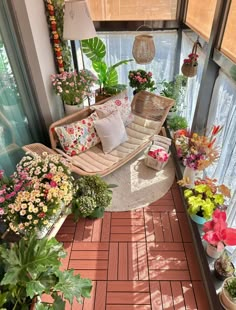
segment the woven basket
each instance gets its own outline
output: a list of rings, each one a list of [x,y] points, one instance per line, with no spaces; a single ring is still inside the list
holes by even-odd
[[[144,35],[140,35],[136,36],[134,41],[132,53],[135,60],[138,64],[147,64],[151,62],[155,56],[155,47],[152,34],[151,36],[146,34]]]
[[[187,77],[192,77],[196,75],[197,73],[198,65],[193,66],[192,64],[183,64],[181,70],[184,76],[185,75]]]
[[[151,168],[159,171],[163,169],[166,165],[168,161],[164,162],[160,162],[158,161],[152,157],[147,155],[145,158],[144,163],[145,161],[145,165]]]

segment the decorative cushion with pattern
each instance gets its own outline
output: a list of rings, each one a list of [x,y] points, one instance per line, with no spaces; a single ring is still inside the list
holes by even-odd
[[[98,114],[99,118],[101,118],[105,117],[118,110],[120,113],[121,118],[125,126],[126,126],[132,122],[133,118],[133,116],[131,112],[131,104],[127,96],[123,97],[125,98],[111,99],[104,103],[105,104],[91,106],[91,109],[96,110]]]
[[[61,126],[55,127],[55,130],[58,136],[61,145],[64,150],[67,154],[71,156],[76,155],[87,150],[100,142],[100,139],[96,133],[94,125],[94,121],[100,119],[95,111],[88,117],[79,121],[68,124]]]

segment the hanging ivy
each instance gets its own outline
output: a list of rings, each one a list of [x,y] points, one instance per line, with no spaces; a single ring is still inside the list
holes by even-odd
[[[68,45],[68,41],[62,39],[63,37],[63,27],[64,5],[64,0],[45,0],[45,4],[47,19],[50,31],[50,37],[54,52],[54,55],[57,69],[59,73],[66,71],[70,71],[71,67],[71,53],[70,48]]]

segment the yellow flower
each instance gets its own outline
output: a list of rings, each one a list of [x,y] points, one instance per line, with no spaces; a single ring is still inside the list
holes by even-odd
[[[49,224],[48,223],[48,220],[44,220],[43,223],[45,225]]]
[[[38,213],[38,208],[34,208],[33,211],[33,213]]]
[[[43,208],[43,212],[47,212],[48,209],[47,206],[44,206]]]
[[[33,223],[33,224],[37,225],[35,224],[38,224],[38,220],[34,220]]]
[[[27,215],[27,219],[31,220],[32,219],[32,215]]]

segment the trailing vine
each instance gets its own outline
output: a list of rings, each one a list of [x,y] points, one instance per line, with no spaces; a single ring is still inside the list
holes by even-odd
[[[57,69],[59,73],[66,71],[70,71],[71,65],[71,53],[70,48],[67,41],[62,39],[63,35],[63,27],[64,5],[64,0],[45,0],[45,4],[47,19],[50,31],[50,37],[54,52],[54,55]]]

